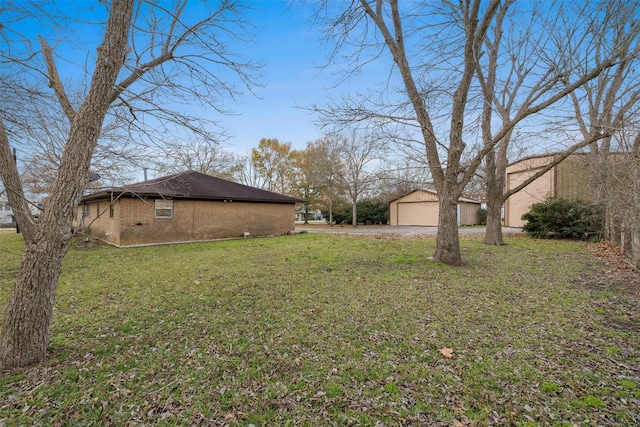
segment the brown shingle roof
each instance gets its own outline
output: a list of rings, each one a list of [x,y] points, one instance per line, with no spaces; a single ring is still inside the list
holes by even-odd
[[[187,199],[243,201],[278,203],[292,203],[301,202],[303,200],[260,189],[236,183],[194,171],[188,171],[141,182],[123,187],[108,188],[83,197],[82,201],[109,199],[114,196],[178,198]]]

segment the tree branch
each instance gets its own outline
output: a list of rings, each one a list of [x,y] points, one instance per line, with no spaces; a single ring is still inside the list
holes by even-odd
[[[599,134],[575,144],[560,154],[559,154],[548,164],[540,169],[533,175],[514,188],[508,191],[503,194],[503,203],[510,196],[518,192],[556,166],[578,150],[596,142],[601,139],[606,138],[608,134]]]
[[[55,61],[53,57],[53,52],[51,47],[43,37],[38,35],[42,47],[42,51],[48,72],[49,87],[53,89],[63,110],[71,123],[77,113],[71,104],[68,98],[61,80],[60,79]]]
[[[162,55],[136,67],[131,73],[131,74],[115,86],[109,98],[111,104],[114,102],[120,97],[123,92],[142,77],[142,76],[156,67],[172,59],[172,54],[169,52],[164,52]]]
[[[4,184],[5,189],[9,203],[16,217],[17,222],[27,244],[33,241],[35,237],[35,222],[32,216],[21,184],[16,162],[12,154],[6,129],[2,118],[0,118],[0,178]]]

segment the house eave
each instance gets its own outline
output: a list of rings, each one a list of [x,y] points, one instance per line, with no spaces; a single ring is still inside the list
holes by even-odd
[[[389,202],[388,204],[390,204],[399,200],[411,194],[421,191],[429,193],[437,196],[438,195],[437,191],[429,189],[416,189],[414,190],[394,199]],[[458,198],[458,203],[464,202],[468,203],[472,203],[481,204],[481,202],[479,201],[463,197]]]
[[[303,200],[291,197],[286,199],[249,198],[221,197],[193,196],[189,195],[146,193],[134,193],[123,191],[104,191],[92,194],[83,197],[80,202],[90,202],[113,201],[117,199],[126,198],[153,199],[191,200],[230,202],[242,202],[246,203],[251,202],[260,203],[289,204],[304,203]]]

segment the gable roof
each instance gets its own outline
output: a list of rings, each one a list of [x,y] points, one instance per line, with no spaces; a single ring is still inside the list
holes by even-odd
[[[94,201],[106,199],[111,199],[116,196],[181,199],[216,200],[262,202],[277,203],[289,203],[304,202],[299,199],[229,181],[194,171],[187,171],[137,183],[122,187],[109,188],[88,195],[82,198],[82,201]]]
[[[424,192],[432,194],[437,196],[438,195],[437,191],[430,189],[422,189],[418,188],[394,199],[389,202],[390,203],[400,199],[416,192]],[[476,200],[470,199],[471,198],[460,197],[457,202],[463,202],[470,203],[481,204],[481,202]]]

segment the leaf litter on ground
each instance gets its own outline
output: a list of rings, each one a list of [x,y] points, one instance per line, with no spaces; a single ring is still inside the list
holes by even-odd
[[[640,421],[640,351],[637,296],[628,284],[637,272],[615,267],[608,250],[581,243],[535,240],[524,236],[508,237],[506,247],[488,247],[475,238],[460,241],[466,266],[453,268],[429,261],[436,244],[431,237],[332,236],[307,234],[287,237],[142,248],[118,249],[99,244],[70,251],[63,265],[52,329],[51,358],[39,367],[0,374],[0,425],[81,423],[87,425],[183,424],[188,425],[342,425],[632,425]],[[0,261],[10,274],[0,277],[0,305],[6,304],[19,259],[0,253]],[[0,233],[1,241],[16,248],[16,237]]]

